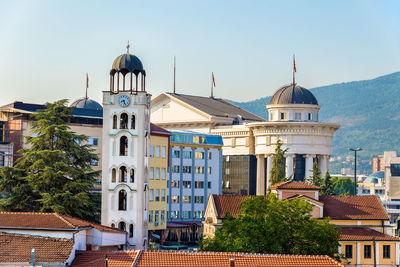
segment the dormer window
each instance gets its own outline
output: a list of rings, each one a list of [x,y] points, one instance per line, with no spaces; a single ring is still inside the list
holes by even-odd
[[[312,113],[308,113],[308,120],[310,120],[311,122],[312,118]]]
[[[285,119],[285,113],[281,112],[283,113],[280,113],[280,119],[283,120]]]

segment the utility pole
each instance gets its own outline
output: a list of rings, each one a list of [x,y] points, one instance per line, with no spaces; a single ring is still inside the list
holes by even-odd
[[[364,149],[357,147],[359,148],[353,149],[354,148],[349,148],[350,151],[354,151],[355,156],[354,163],[354,195],[357,195],[357,178],[356,174],[357,166],[357,151],[361,151]]]

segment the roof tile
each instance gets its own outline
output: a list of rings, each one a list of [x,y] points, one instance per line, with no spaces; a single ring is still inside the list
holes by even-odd
[[[309,190],[320,190],[320,187],[314,185],[306,182],[300,181],[294,181],[290,180],[292,181],[287,181],[276,184],[271,186],[270,188],[273,189],[290,189]]]
[[[400,238],[392,236],[387,235],[372,229],[362,227],[358,227],[356,228],[341,228],[341,235],[340,240],[343,241],[374,241],[372,240],[379,241],[395,241],[400,242]]]

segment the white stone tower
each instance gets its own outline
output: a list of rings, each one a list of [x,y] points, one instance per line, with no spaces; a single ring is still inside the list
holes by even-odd
[[[101,223],[110,226],[126,230],[128,238],[127,248],[142,249],[147,249],[148,221],[148,173],[149,163],[148,159],[150,128],[150,105],[151,95],[145,91],[145,79],[146,75],[141,62],[135,55],[129,53],[129,44],[127,45],[127,53],[115,58],[110,74],[110,90],[103,93],[102,172],[102,202]]]

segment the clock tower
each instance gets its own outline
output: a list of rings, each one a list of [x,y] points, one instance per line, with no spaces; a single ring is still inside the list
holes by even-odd
[[[146,92],[145,85],[146,73],[139,58],[129,52],[129,42],[126,54],[121,55],[115,59],[110,72],[110,89],[103,92],[102,171],[102,200],[101,223],[113,227],[117,227],[127,232],[127,249],[147,249],[148,221],[148,179],[149,157],[148,159],[150,128],[150,103],[151,95]]]

